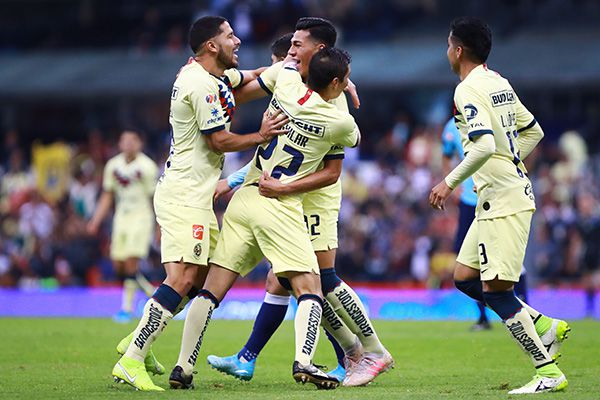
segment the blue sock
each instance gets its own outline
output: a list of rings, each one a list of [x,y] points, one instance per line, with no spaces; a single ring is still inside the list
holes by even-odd
[[[340,365],[344,366],[344,358],[345,354],[343,350],[333,336],[327,331],[325,331],[327,337],[331,343],[334,349],[339,366]]]
[[[166,309],[170,312],[173,313],[181,301],[181,297],[174,289],[167,285],[163,283],[156,290],[152,297]]]
[[[528,301],[527,294],[528,289],[527,288],[527,282],[526,275],[524,272],[520,277],[519,282],[515,283],[514,288],[515,295],[521,300],[525,303],[529,302]]]
[[[249,362],[256,359],[268,341],[284,320],[287,310],[289,302],[289,296],[280,296],[267,293],[255,321],[252,332],[247,342],[237,355],[240,360],[243,357],[245,361]]]
[[[487,317],[485,304],[483,302],[477,301],[479,302],[476,302],[480,315],[478,321],[478,323],[483,323],[488,322],[488,317]]]

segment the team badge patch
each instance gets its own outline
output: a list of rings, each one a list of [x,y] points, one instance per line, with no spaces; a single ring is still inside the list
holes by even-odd
[[[477,116],[478,112],[477,108],[472,104],[468,104],[464,106],[465,116],[466,114],[467,121],[470,121],[471,120]]]
[[[193,225],[193,238],[198,240],[202,240],[203,238],[204,226],[202,225]]]
[[[202,252],[202,247],[200,243],[197,243],[194,247],[193,252],[194,250],[194,254],[198,259],[201,256]]]

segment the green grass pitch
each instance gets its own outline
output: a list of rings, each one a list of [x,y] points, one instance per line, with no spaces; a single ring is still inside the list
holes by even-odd
[[[168,391],[161,393],[136,392],[129,386],[112,383],[111,371],[116,359],[115,345],[135,324],[119,325],[109,320],[87,319],[0,319],[0,397],[6,399],[235,399],[445,399],[506,399],[508,390],[526,383],[534,373],[527,357],[521,353],[500,324],[495,324],[492,331],[471,333],[466,322],[376,321],[375,325],[383,342],[395,357],[396,368],[380,377],[366,388],[340,388],[334,391],[317,391],[313,385],[297,385],[290,376],[293,358],[293,323],[285,322],[259,357],[254,379],[249,382],[240,382],[210,369],[205,362],[207,354],[230,355],[244,344],[252,325],[250,321],[213,321],[207,332],[195,376],[196,389],[192,391]],[[560,364],[569,379],[569,387],[564,394],[543,394],[554,399],[598,399],[600,382],[600,321],[579,321],[571,323],[573,330],[563,349]],[[168,374],[176,361],[183,322],[173,320],[153,348],[166,367],[167,375],[153,378],[157,384],[168,388]],[[335,367],[335,358],[327,339],[322,334],[315,362]]]

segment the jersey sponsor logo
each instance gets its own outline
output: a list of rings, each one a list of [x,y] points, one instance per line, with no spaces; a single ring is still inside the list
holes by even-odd
[[[466,117],[467,121],[469,121],[473,119],[477,116],[478,112],[477,108],[473,105],[472,104],[468,104],[464,106],[464,110]]]
[[[113,171],[113,176],[120,186],[126,187],[130,185],[134,179],[135,178],[126,175],[116,170]],[[142,178],[141,177],[141,172],[139,171],[135,171],[134,173],[134,177],[138,179]]]
[[[515,104],[516,100],[513,90],[502,90],[504,91],[495,92],[490,94],[491,101],[493,107],[497,107],[508,104]]]
[[[198,240],[202,240],[203,239],[204,227],[203,225],[194,225],[192,226],[193,234],[193,238]]]
[[[344,146],[340,145],[334,145],[331,147],[331,151],[336,151],[345,149],[344,148]]]
[[[205,101],[209,104],[211,104],[217,101],[218,97],[217,95],[210,94],[205,97]]]
[[[337,330],[343,326],[342,323],[337,316],[327,301],[323,301],[323,312],[322,317],[328,322],[332,330]]]
[[[175,100],[177,99],[178,91],[179,93],[179,88],[175,86],[174,85],[172,89],[171,100]]]
[[[529,183],[527,183],[524,188],[524,193],[529,199],[534,200],[535,198],[533,192],[532,185]]]
[[[210,111],[213,118],[216,117],[218,117],[219,113],[219,112],[216,108],[212,108],[211,111]]]
[[[305,134],[319,137],[323,137],[325,133],[325,127],[321,125],[316,124],[302,120],[293,118],[290,113],[285,110],[280,104],[275,95],[271,100],[270,105],[276,110],[281,110],[290,118],[290,122],[288,124],[293,126],[301,130]]]

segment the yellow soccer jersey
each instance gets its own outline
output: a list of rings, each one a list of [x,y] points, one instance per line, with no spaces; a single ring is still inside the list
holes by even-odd
[[[536,209],[531,183],[526,175],[526,169],[520,158],[518,137],[520,133],[535,126],[536,120],[520,101],[508,81],[495,72],[482,65],[472,70],[466,78],[457,86],[454,97],[455,107],[455,121],[460,132],[465,153],[469,152],[474,137],[491,133],[494,137],[496,149],[495,153],[473,176],[478,191],[477,218],[482,219],[495,218],[514,214],[521,211]]]
[[[172,132],[170,152],[163,174],[159,180],[157,191],[164,191],[170,203],[205,209],[212,209],[212,197],[223,167],[224,155],[210,150],[206,142],[200,135],[208,135],[224,129],[228,130],[235,110],[235,103],[232,89],[237,87],[242,83],[243,75],[236,69],[226,70],[224,76],[218,77],[210,74],[196,61],[190,59],[187,65],[181,68],[173,87],[171,97],[170,121]]]
[[[341,182],[339,179],[337,182],[329,186],[306,193],[306,196],[315,196],[315,204],[317,199],[321,202],[327,198],[327,204],[322,204],[322,208],[338,208],[341,201]],[[268,94],[272,95],[274,90],[277,78],[279,73],[283,67],[283,61],[274,64],[265,70],[257,79],[260,85]],[[344,159],[344,146],[340,145],[334,145],[324,158],[325,160],[330,159]],[[341,111],[349,113],[348,103],[345,94],[343,93],[338,98],[328,101]],[[317,171],[323,168],[322,162]],[[311,201],[309,198],[307,201]]]
[[[151,199],[155,189],[158,172],[158,168],[154,161],[144,154],[140,152],[133,161],[126,163],[125,154],[121,153],[107,161],[103,175],[103,190],[114,194],[115,202],[115,214],[119,214],[135,212],[146,212],[151,213],[152,209]]]
[[[286,67],[279,73],[273,95],[269,107],[271,113],[281,109],[291,120],[286,126],[288,133],[273,139],[270,143],[260,146],[257,150],[255,156],[245,180],[244,185],[257,183],[263,171],[268,171],[274,177],[279,179],[284,183],[294,181],[317,171],[327,153],[340,150],[335,146],[356,146],[360,138],[360,132],[353,118],[349,113],[340,111],[336,106],[323,100],[319,95],[306,87],[302,82],[299,73],[291,67]]]

